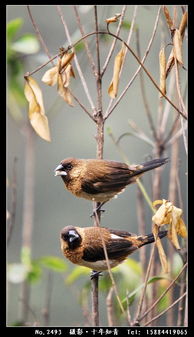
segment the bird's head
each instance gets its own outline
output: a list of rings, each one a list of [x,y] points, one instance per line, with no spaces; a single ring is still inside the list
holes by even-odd
[[[69,174],[71,170],[72,170],[75,165],[76,161],[76,159],[72,158],[67,158],[63,160],[62,160],[60,164],[55,168],[54,173],[55,171],[55,176],[61,176],[64,181],[68,181],[69,179]]]
[[[67,226],[62,229],[60,237],[61,241],[61,245],[62,249],[73,249],[77,248],[80,244],[82,240],[80,235],[79,234],[77,230],[74,226]]]

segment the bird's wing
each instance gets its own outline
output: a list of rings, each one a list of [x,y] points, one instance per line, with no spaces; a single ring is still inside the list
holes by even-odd
[[[135,171],[129,169],[129,167],[125,164],[112,161],[108,161],[102,165],[96,161],[95,165],[95,169],[91,170],[94,174],[88,174],[88,177],[83,179],[82,184],[82,188],[84,192],[91,194],[105,193],[111,191],[119,192],[129,183],[130,177],[130,172],[132,173]],[[88,172],[90,173],[90,168],[88,165]]]
[[[106,242],[106,247],[109,260],[110,259],[116,259],[127,256],[129,254],[138,247],[135,247],[132,241],[127,240],[123,238],[120,239],[112,239],[108,242]],[[95,262],[99,260],[105,260],[105,256],[103,246],[99,243],[98,246],[88,246],[84,249],[84,253],[83,254],[82,259],[89,262]]]

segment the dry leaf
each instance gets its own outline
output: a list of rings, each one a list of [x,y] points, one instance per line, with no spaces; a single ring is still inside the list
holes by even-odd
[[[29,103],[29,110],[28,115],[32,126],[38,135],[42,138],[47,141],[51,141],[49,128],[48,121],[47,117],[46,117],[43,103],[43,99],[41,90],[36,81],[31,77],[26,77],[26,82],[24,92],[25,96]]]
[[[166,78],[167,78],[171,70],[174,65],[175,61],[174,60],[174,54],[173,49],[172,49],[167,62],[166,67]]]
[[[177,60],[179,64],[183,65],[182,54],[182,38],[179,30],[177,29],[176,28],[173,38],[173,48],[174,56]]]
[[[168,10],[166,6],[163,6],[163,9],[166,19],[169,29],[172,30],[174,25],[173,26],[173,22],[170,15]]]
[[[177,234],[183,237],[186,237],[187,235],[186,225],[185,224],[181,217],[183,212],[182,213],[182,209],[175,207],[171,202],[164,199],[163,198],[162,203],[162,204],[152,218],[153,221],[156,225],[161,226],[167,224],[169,224],[168,236],[174,246],[178,249],[180,249]],[[158,200],[153,203],[154,206],[158,204],[161,204],[161,200],[158,201]]]
[[[188,14],[189,13],[185,12],[182,17],[179,27],[179,30],[182,38],[183,40],[185,30],[187,25]]]
[[[48,85],[50,86],[54,86],[57,82],[58,70],[58,66],[56,66],[46,71],[42,78],[42,81]]]
[[[119,14],[115,14],[115,16],[107,19],[104,21],[109,24],[110,23],[117,22],[119,17],[121,16],[120,12]]]
[[[70,83],[70,77],[75,77],[75,76],[71,63],[70,63],[74,56],[74,52],[71,53],[67,53],[62,56],[62,58],[59,58],[57,66],[56,66],[52,68],[47,71],[46,72],[42,78],[42,81],[47,84],[51,86],[55,85],[57,82],[57,90],[59,94],[65,101],[67,103],[73,107],[72,96],[68,87]]]
[[[164,48],[163,47],[160,51],[159,56],[160,74],[160,89],[165,96],[166,92],[166,60]],[[163,95],[159,96],[162,97],[163,97]]]
[[[116,55],[114,63],[113,78],[109,87],[108,92],[111,98],[116,98],[118,92],[119,78],[120,71],[123,63],[125,53],[125,49],[126,49],[124,45],[123,45],[119,53]]]
[[[57,90],[59,94],[65,101],[67,103],[72,106],[73,106],[72,99],[72,97],[68,88],[69,87],[64,87],[63,82],[62,75],[60,74],[58,74],[58,79],[57,84],[58,82]]]
[[[168,273],[168,264],[165,252],[164,251],[160,238],[158,236],[159,231],[159,227],[155,224],[153,226],[153,234],[155,238],[159,256],[163,272],[166,273]]]

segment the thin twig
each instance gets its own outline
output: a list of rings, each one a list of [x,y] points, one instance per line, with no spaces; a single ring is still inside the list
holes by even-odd
[[[106,70],[109,63],[111,57],[113,53],[116,43],[116,41],[118,40],[114,39],[111,46],[108,54],[104,64],[102,68],[101,75],[102,76],[103,76]],[[117,26],[116,36],[118,36],[120,32],[121,27],[125,13],[127,7],[125,4],[122,9],[121,14],[119,21],[118,28]]]
[[[84,39],[84,43],[86,51],[89,61],[92,71],[96,78],[97,69],[96,71],[96,66],[91,52],[90,51],[87,40]],[[73,6],[73,7],[77,21],[78,26],[80,30],[82,37],[85,35],[84,29],[82,24],[81,21],[78,10],[77,9],[76,5]]]
[[[96,112],[94,104],[90,94],[89,91],[87,84],[82,71],[81,69],[76,55],[75,54],[74,59],[76,66],[78,72],[81,80],[82,85],[87,97],[90,104],[91,108],[93,112]],[[59,15],[63,25],[65,32],[66,35],[68,40],[68,42],[71,46],[72,43],[68,28],[64,18],[63,15],[61,8],[58,4],[57,7],[57,11]],[[84,37],[80,39],[76,43],[76,44],[80,42]],[[73,46],[72,47],[73,49]]]
[[[54,65],[52,61],[52,58],[46,45],[44,41],[37,25],[32,15],[31,10],[29,5],[27,5],[27,9],[32,23],[38,38],[42,46],[45,51],[45,52],[52,63]]]
[[[141,318],[141,313],[143,305],[143,303],[146,292],[148,280],[150,274],[152,263],[154,257],[154,253],[156,245],[156,241],[155,241],[152,248],[148,265],[146,273],[145,282],[141,297],[140,298],[137,309],[137,312],[136,312],[134,325],[139,324],[140,316]]]
[[[112,296],[114,291],[114,290],[113,286],[112,286],[109,291],[106,299],[107,314],[108,322],[108,326],[113,326],[115,325],[114,320],[113,302]]]
[[[177,276],[176,277],[169,285],[166,289],[158,298],[149,308],[148,310],[143,313],[139,319],[139,321],[141,321],[159,302],[167,293],[172,287],[180,276],[187,266],[188,263],[186,263],[181,269]]]
[[[42,311],[43,316],[44,320],[44,324],[45,326],[49,326],[50,320],[50,311],[51,297],[53,285],[53,276],[51,272],[48,273],[48,278],[46,287],[46,291],[45,306],[43,310]]]
[[[156,142],[157,140],[157,134],[154,123],[152,117],[148,102],[146,95],[144,82],[144,78],[143,73],[144,72],[140,71],[140,86],[143,100],[146,114],[149,122],[150,128],[152,132],[153,136],[155,140]],[[136,29],[136,38],[137,54],[140,59],[141,57],[140,45],[139,40],[139,29]]]
[[[130,28],[127,40],[126,42],[128,46],[130,43],[130,42],[132,35],[133,30],[135,22],[137,11],[138,6],[136,5],[134,8],[133,16],[132,19]],[[126,59],[127,49],[125,49],[124,54],[122,65],[119,73],[119,79],[121,76],[124,65],[125,59]],[[105,117],[107,113],[111,108],[111,106],[114,100],[115,99],[111,98],[106,111],[105,115]],[[117,39],[113,40],[116,41],[116,40]],[[117,35],[118,37],[118,34]]]
[[[186,296],[187,292],[186,292],[175,301],[166,309],[162,311],[162,312],[154,317],[150,320],[144,324],[144,326],[148,326],[149,324],[157,319],[167,312],[169,310],[181,300],[182,300],[182,298]]]
[[[104,120],[106,120],[112,112],[123,96],[128,89],[141,68],[143,68],[143,69],[154,85],[157,89],[163,96],[174,108],[179,114],[183,116],[183,118],[187,120],[187,118],[179,108],[162,92],[160,88],[147,70],[144,65],[133,51],[126,43],[126,42],[119,37],[114,34],[109,32],[99,31],[97,32],[92,32],[87,34],[74,43],[74,45],[70,46],[68,46],[67,50],[68,50],[72,48],[81,41],[86,38],[95,34],[103,34],[103,35],[107,34],[118,39],[119,40],[125,45],[135,58],[140,65],[140,66],[129,83],[120,96],[115,104],[111,109],[111,110],[106,113],[104,117]],[[89,100],[93,110],[95,114],[99,112],[96,112],[92,101],[88,91],[87,92],[87,96]],[[80,77],[82,82],[84,77]],[[83,76],[82,72],[78,75]],[[76,56],[75,58],[75,62],[77,60]],[[28,77],[30,74],[32,73],[28,73]],[[145,60],[142,59],[143,63]],[[84,84],[86,84],[85,81]],[[33,73],[35,72],[34,70]]]
[[[16,209],[17,193],[17,186],[16,169],[17,157],[14,158],[13,168],[13,172],[11,185],[12,199],[12,203],[11,207],[10,216],[8,224],[7,245],[9,245],[13,230],[15,222],[16,213]]]

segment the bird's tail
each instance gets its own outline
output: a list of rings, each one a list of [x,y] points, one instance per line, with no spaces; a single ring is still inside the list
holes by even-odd
[[[163,158],[159,159],[155,159],[141,164],[139,169],[135,170],[134,173],[130,174],[130,178],[137,175],[140,175],[145,172],[156,168],[161,166],[167,163],[168,162],[168,158]]]
[[[153,243],[155,240],[153,233],[143,236],[139,237],[138,240],[140,240],[142,243],[141,242],[140,247],[147,244]],[[158,236],[160,239],[166,236],[167,235],[167,231],[160,231],[158,235]]]

